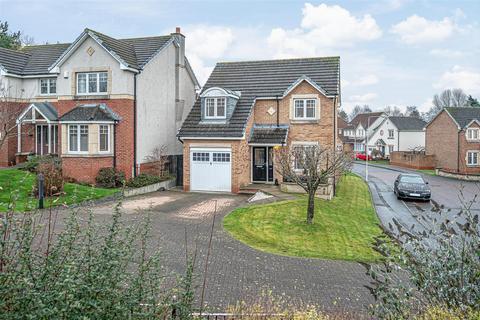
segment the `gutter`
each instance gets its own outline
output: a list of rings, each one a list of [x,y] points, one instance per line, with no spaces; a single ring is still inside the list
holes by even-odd
[[[118,123],[114,123],[113,128],[113,144],[115,152],[113,152],[113,167],[116,171],[117,166],[116,145],[116,124]]]
[[[277,110],[276,123],[277,127],[279,127],[279,103],[278,96],[277,94],[275,98],[276,100],[276,106],[277,107],[276,110],[277,108],[276,112]]]

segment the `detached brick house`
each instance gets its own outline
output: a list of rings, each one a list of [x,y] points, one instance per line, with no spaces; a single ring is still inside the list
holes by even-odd
[[[297,145],[319,145],[326,148],[336,149],[337,137],[337,113],[340,102],[340,88],[339,57],[218,63],[214,69],[196,102],[178,134],[183,143],[184,163],[184,190],[189,191],[216,191],[239,192],[241,188],[252,183],[282,183],[282,178],[275,169],[275,147]]]
[[[8,94],[5,104],[9,107],[23,110],[18,118],[16,135],[9,138],[1,150],[0,165],[4,166],[24,161],[29,154],[57,154],[61,157],[64,175],[82,182],[93,183],[99,169],[105,167],[115,167],[125,173],[128,179],[148,168],[145,158],[156,147],[166,145],[168,155],[182,155],[182,146],[175,136],[194,102],[199,85],[185,55],[185,38],[178,27],[175,33],[163,36],[117,39],[86,28],[73,43],[29,46],[16,51],[0,48],[0,84]]]
[[[435,155],[436,161],[436,166],[445,171],[464,174],[480,174],[480,108],[467,107],[461,108],[450,108],[445,108],[431,121],[426,126],[426,155]]]

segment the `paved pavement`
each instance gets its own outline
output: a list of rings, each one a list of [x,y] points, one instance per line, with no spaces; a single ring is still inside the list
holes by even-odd
[[[388,230],[394,219],[410,230],[414,226],[414,230],[421,231],[427,228],[438,227],[438,224],[434,226],[423,218],[427,215],[432,214],[432,202],[401,201],[397,199],[393,192],[393,187],[394,181],[398,175],[403,172],[418,172],[411,170],[390,166],[369,166],[368,171],[368,180],[377,213],[384,227]],[[443,177],[422,174],[424,180],[429,182],[429,185],[432,191],[432,200],[445,208],[442,212],[439,222],[453,217],[463,208],[465,203],[469,203],[474,197],[480,193],[480,184],[473,182],[469,182]],[[355,163],[352,171],[365,178],[365,164]],[[480,210],[480,204],[478,201],[472,204],[472,210]],[[393,231],[397,231],[395,227]]]
[[[187,234],[188,249],[193,250],[198,244],[198,254],[196,270],[200,275],[196,284],[203,282],[203,273],[214,209],[217,203],[218,213],[215,222],[211,254],[208,266],[205,300],[211,311],[224,311],[227,306],[242,300],[246,301],[257,298],[266,290],[271,290],[273,295],[281,298],[288,303],[316,305],[328,311],[348,311],[357,313],[365,310],[367,305],[373,302],[373,298],[366,287],[370,280],[361,264],[353,262],[286,257],[257,251],[232,238],[222,227],[222,220],[225,215],[238,206],[246,205],[247,196],[236,195],[188,193],[173,191],[164,191],[125,200],[123,204],[124,219],[136,221],[144,210],[151,207],[152,226],[154,231],[155,248],[160,249],[164,256],[165,268],[170,272],[182,273],[185,269],[185,230]],[[96,207],[94,211],[98,220],[108,219],[111,215],[113,203],[106,203]]]

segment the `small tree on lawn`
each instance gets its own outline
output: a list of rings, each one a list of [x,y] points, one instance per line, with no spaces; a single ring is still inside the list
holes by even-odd
[[[305,190],[308,195],[307,220],[307,224],[312,224],[314,216],[315,195],[318,188],[321,184],[329,183],[330,180],[350,169],[351,164],[351,160],[344,152],[335,152],[332,150],[315,145],[310,146],[297,146],[281,149],[277,157],[277,170],[284,180],[295,183]]]

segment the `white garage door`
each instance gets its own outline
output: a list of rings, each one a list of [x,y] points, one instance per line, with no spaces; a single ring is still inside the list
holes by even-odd
[[[226,148],[192,148],[190,152],[190,189],[193,191],[222,191],[231,192],[231,150]]]

